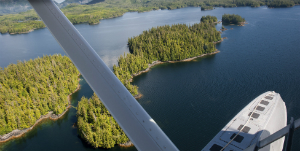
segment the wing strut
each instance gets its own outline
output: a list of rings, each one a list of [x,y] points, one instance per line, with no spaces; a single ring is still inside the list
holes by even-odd
[[[106,65],[94,50],[55,4],[52,0],[28,0],[37,13],[41,18],[57,41],[61,46],[94,91],[99,97],[103,103],[130,139],[138,150],[150,150],[148,151],[166,150],[171,151],[178,150],[176,147],[155,122],[129,92]]]

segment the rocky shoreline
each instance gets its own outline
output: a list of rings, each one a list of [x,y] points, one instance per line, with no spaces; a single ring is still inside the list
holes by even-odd
[[[224,39],[227,39],[227,37],[223,37],[223,38],[220,39],[222,40],[215,42],[213,43],[215,44],[222,42]],[[216,51],[218,51],[217,49]]]
[[[117,144],[121,147],[130,147],[135,145],[130,141],[120,144]]]
[[[245,22],[239,22],[237,26],[244,26],[244,25],[249,23]]]
[[[31,30],[24,32],[10,33],[9,32],[10,35],[21,34],[26,34],[31,32],[35,30],[36,28],[32,29],[29,29]]]
[[[165,61],[165,62],[157,60],[158,61],[154,61],[150,64],[148,64],[148,68],[142,71],[140,71],[137,73],[132,74],[130,80],[129,78],[129,82],[132,82],[134,77],[140,75],[140,74],[148,72],[150,69],[151,68],[156,65],[166,63],[171,63],[182,62],[186,62],[194,60],[194,59],[208,55],[210,55],[215,54],[220,52],[220,51],[216,49],[214,52],[210,53],[204,54],[197,56],[185,59],[177,61]],[[140,99],[143,95],[139,93],[136,95],[134,95],[135,100],[136,99]],[[226,37],[225,37],[220,40],[221,41],[214,42],[214,44],[219,43],[223,41],[223,39],[226,39]]]
[[[68,110],[71,106],[71,100],[70,96],[74,93],[78,91],[80,88],[80,83],[73,93],[69,94],[67,98],[69,102],[69,104],[66,109],[63,113],[56,115],[57,114],[53,114],[53,111],[47,112],[49,113],[45,115],[41,115],[39,119],[35,122],[35,124],[28,128],[22,130],[16,129],[11,132],[7,134],[2,135],[2,137],[0,134],[0,143],[6,142],[12,139],[20,137],[24,134],[29,131],[41,121],[48,118],[52,120],[56,120],[62,117]]]

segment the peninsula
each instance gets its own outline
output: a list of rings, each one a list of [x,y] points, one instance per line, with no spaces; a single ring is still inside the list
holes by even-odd
[[[210,16],[205,19],[201,19],[206,21],[189,26],[185,24],[178,24],[170,26],[169,25],[161,26],[156,28],[152,28],[147,31],[143,31],[142,35],[128,39],[128,44],[130,53],[126,55],[121,55],[118,61],[118,66],[114,65],[113,68],[114,73],[130,92],[134,95],[138,95],[138,87],[130,83],[132,80],[133,76],[137,76],[141,73],[148,71],[150,67],[160,63],[174,61],[180,61],[184,60],[198,56],[203,56],[204,54],[208,54],[217,53],[215,46],[215,42],[218,42],[222,40],[221,37],[220,32],[217,31],[213,22],[215,17]]]
[[[18,137],[29,130],[40,121],[45,118],[56,119],[62,116],[70,106],[69,100],[70,94],[79,89],[79,82],[78,78],[79,72],[68,57],[60,55],[55,55],[51,56],[44,56],[44,57],[9,65],[7,68],[0,68],[0,142],[4,142],[14,137]]]

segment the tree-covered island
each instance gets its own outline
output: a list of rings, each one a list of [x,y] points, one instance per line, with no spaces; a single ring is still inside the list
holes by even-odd
[[[245,19],[238,15],[232,14],[225,14],[223,15],[222,16],[222,24],[228,25],[229,24],[235,24],[240,25],[245,23]]]
[[[208,21],[199,23],[189,26],[185,24],[181,24],[160,26],[156,28],[152,28],[147,31],[143,31],[143,33],[136,37],[130,38],[128,40],[128,44],[130,53],[126,55],[121,55],[118,61],[118,65],[113,66],[114,73],[133,95],[138,94],[137,86],[134,86],[130,83],[133,76],[135,76],[146,70],[146,71],[154,64],[161,62],[174,61],[178,61],[198,56],[205,54],[214,53],[216,50],[214,42],[220,41],[221,37],[220,33],[215,29],[215,24]]]
[[[9,133],[16,129],[21,130],[29,128],[35,124],[37,120],[38,120],[51,111],[56,115],[62,114],[69,106],[69,100],[68,96],[78,88],[79,83],[78,78],[79,72],[68,57],[59,55],[55,55],[51,56],[46,56],[32,60],[16,63],[18,64],[11,64],[4,69],[0,68],[0,141],[5,141],[11,136],[5,136],[3,135]]]

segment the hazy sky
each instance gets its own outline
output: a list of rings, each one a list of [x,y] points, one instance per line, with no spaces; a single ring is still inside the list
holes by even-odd
[[[53,0],[59,3],[63,2],[65,0]]]

